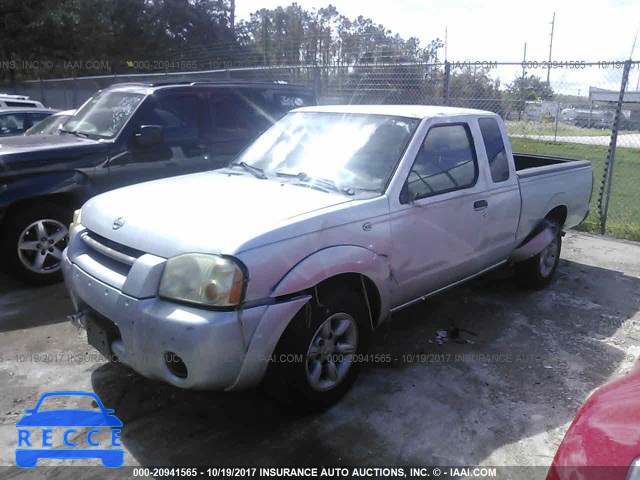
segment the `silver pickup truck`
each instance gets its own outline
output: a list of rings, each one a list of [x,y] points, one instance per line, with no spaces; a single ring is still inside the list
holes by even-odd
[[[541,288],[551,283],[559,261],[562,230],[579,224],[587,215],[592,187],[592,168],[588,161],[513,154],[501,118],[490,112],[442,107],[408,106],[333,106],[300,108],[276,123],[226,168],[131,186],[96,196],[76,212],[63,258],[63,273],[77,311],[72,320],[86,329],[89,342],[108,358],[116,358],[143,375],[189,389],[241,390],[259,385],[262,381],[301,408],[321,408],[338,400],[354,381],[367,350],[370,333],[397,310],[507,263],[514,263],[516,275],[526,287]]]

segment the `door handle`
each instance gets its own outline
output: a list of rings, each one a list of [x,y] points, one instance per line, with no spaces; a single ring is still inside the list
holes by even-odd
[[[475,211],[476,210],[482,210],[487,208],[488,206],[488,202],[485,200],[477,200],[479,201],[475,201],[473,205]]]

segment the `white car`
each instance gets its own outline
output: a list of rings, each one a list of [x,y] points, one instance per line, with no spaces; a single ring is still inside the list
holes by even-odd
[[[45,107],[41,102],[32,100],[28,96],[20,95],[15,95],[0,93],[0,108],[4,107],[19,108],[23,108],[27,107],[44,109]]]

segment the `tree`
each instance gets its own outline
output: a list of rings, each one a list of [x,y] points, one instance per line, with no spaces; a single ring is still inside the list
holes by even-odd
[[[533,75],[529,76],[520,77],[516,77],[512,83],[507,86],[507,95],[512,101],[510,106],[514,106],[518,114],[518,119],[520,119],[522,114],[525,110],[527,100],[528,101],[548,100],[553,99],[554,93],[549,83],[543,81],[538,77]]]
[[[466,66],[459,72],[452,73],[450,79],[450,99],[451,105],[469,108],[473,108],[489,110],[502,115],[505,112],[499,80],[494,80],[489,77],[487,69],[477,68]]]
[[[97,69],[92,67],[91,74],[133,72],[125,63],[131,60],[160,60],[169,62],[181,59],[197,60],[226,59],[240,51],[234,48],[236,41],[230,30],[230,0],[60,0],[53,2],[42,0],[2,0],[0,20],[0,59],[5,66],[15,62],[16,68],[0,69],[0,77],[14,82],[21,79],[87,75],[86,62],[99,60]],[[19,68],[31,60],[46,61],[52,65],[45,70]]]
[[[549,83],[542,81],[539,77],[532,75],[533,76],[516,77],[512,83],[507,86],[507,91],[512,98],[516,98],[522,100],[532,101],[537,100],[548,100],[553,98],[554,93]]]

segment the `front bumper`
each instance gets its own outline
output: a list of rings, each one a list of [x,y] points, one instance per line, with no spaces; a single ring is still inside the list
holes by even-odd
[[[119,337],[111,342],[110,349],[120,361],[146,377],[161,380],[181,388],[216,390],[238,390],[254,387],[261,381],[280,336],[292,318],[308,300],[309,296],[302,296],[285,302],[232,311],[215,311],[185,306],[154,297],[139,299],[124,293],[120,290],[97,279],[69,260],[66,249],[63,254],[63,274],[76,310],[82,315],[102,317],[116,326]],[[177,376],[168,363],[167,354],[178,355],[186,367],[187,377]]]

